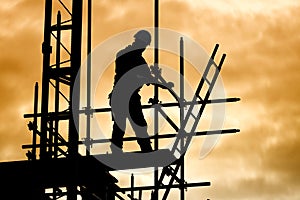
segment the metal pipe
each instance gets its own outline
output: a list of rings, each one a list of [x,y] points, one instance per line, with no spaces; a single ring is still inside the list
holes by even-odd
[[[131,174],[131,199],[134,199],[134,176],[135,175]]]
[[[90,146],[91,148],[90,141],[90,132],[91,110],[91,33],[92,35],[91,30],[92,26],[91,22],[92,18],[92,4],[91,0],[88,0],[88,13],[87,34],[87,103],[86,110],[87,108],[86,119],[86,142],[87,140],[86,147],[86,155],[90,155]]]
[[[52,0],[46,0],[45,3],[45,10],[44,31],[44,40],[42,45],[43,61],[42,87],[41,111],[41,127],[40,142],[41,146],[40,151],[40,159],[42,159],[46,158],[46,151],[47,129],[47,121],[49,97],[49,75],[50,55],[52,51],[51,44],[51,29],[52,7]]]
[[[78,155],[78,145],[79,135],[78,131],[79,127],[79,116],[78,112],[80,103],[80,79],[77,80],[76,85],[75,84],[76,77],[80,77],[80,71],[82,51],[82,8],[83,0],[72,0],[72,21],[71,44],[71,63],[70,86],[70,108],[71,116],[69,119],[68,144],[68,158],[76,158]],[[67,189],[67,200],[77,200],[77,186],[68,186]],[[76,95],[73,93],[76,92]]]
[[[158,67],[159,61],[159,30],[158,31],[159,23],[159,0],[155,0],[154,5],[154,23],[155,31],[154,52],[154,66],[157,67]],[[154,108],[154,135],[156,136],[154,140],[154,149],[157,150],[158,150],[159,146],[158,133],[159,124],[158,117],[158,110]],[[158,189],[159,191],[158,184],[158,178],[159,180],[158,173],[158,169],[156,166],[154,173],[154,183],[155,187],[154,190],[153,199],[151,200],[158,200]],[[159,102],[159,97],[158,86],[154,86],[154,101],[155,103]]]
[[[70,79],[71,83],[70,88],[70,108],[72,116],[69,120],[69,131],[68,136],[69,144],[68,148],[69,156],[73,157],[78,155],[78,147],[77,145],[79,136],[78,133],[77,128],[79,128],[79,116],[78,112],[80,103],[79,104],[80,98],[80,80],[77,80],[76,85],[75,84],[76,76],[80,77],[81,54],[82,50],[82,0],[73,0],[72,11],[72,21],[71,44],[71,74]],[[72,95],[75,91],[78,95]]]
[[[181,37],[180,40],[180,98],[181,102],[185,101],[184,88],[185,87],[184,82],[184,44],[183,37]],[[185,165],[184,160],[184,155],[182,155],[180,159],[181,166],[180,171],[180,183],[179,183],[181,187],[180,188],[180,199],[183,200],[184,200],[185,197],[184,188],[185,175],[184,170],[185,170],[184,165]],[[180,128],[184,119],[184,106],[180,107]],[[181,149],[182,151],[184,148],[184,138],[182,138],[180,143]]]
[[[240,132],[240,130],[238,129],[226,129],[222,130],[216,130],[206,131],[196,132],[195,135],[196,136],[210,135],[221,134],[227,134]],[[167,134],[159,135],[158,138],[161,139],[166,139],[173,138],[177,136],[177,133],[172,133],[174,134]],[[97,140],[93,140],[93,144],[100,143],[105,143],[110,142],[110,139],[99,139]],[[137,137],[126,137],[122,140],[125,141],[134,141],[138,139]],[[22,149],[32,148],[32,145],[22,145]],[[57,146],[64,146],[68,144],[64,142],[62,142]],[[78,145],[80,145],[84,144],[84,142],[79,140]],[[37,144],[36,147],[39,148],[41,144]],[[154,137],[155,136],[150,136],[150,139],[153,139]]]
[[[56,68],[57,74],[55,82],[55,113],[59,113],[59,99],[60,91],[59,82],[59,78],[60,60],[61,59],[60,56],[61,50],[60,52],[61,36],[61,15],[60,11],[58,11],[57,18],[57,29],[56,48]],[[54,157],[57,158],[58,156],[58,139],[59,125],[59,121],[58,119],[54,119],[55,121],[54,128],[55,126],[54,139]]]
[[[198,187],[205,186],[209,186],[212,184],[209,182],[199,182],[197,183],[186,183],[185,182],[184,187],[188,188],[186,187]],[[138,186],[140,187],[135,187],[134,189],[135,191],[140,190],[152,190],[156,187],[154,186]],[[174,184],[172,185],[160,185],[159,188],[160,189],[178,188],[181,186],[178,184]],[[121,188],[115,191],[125,192],[128,191],[131,191],[131,187],[127,188]]]
[[[240,101],[240,98],[227,98],[225,99],[217,99],[209,100],[205,103],[208,104],[220,103],[235,102]],[[97,108],[92,110],[90,110],[96,113],[106,112],[110,112],[111,110],[111,108]],[[168,107],[179,106],[181,105],[177,102],[172,102],[174,103],[166,103],[158,104],[163,107]],[[24,114],[24,118],[30,118],[35,117],[35,115],[38,117],[41,117],[42,113],[38,113],[36,114]],[[142,108],[145,109],[153,108],[153,106],[151,105],[142,105]],[[71,114],[70,113],[62,112],[60,114],[66,117],[69,117],[67,116]],[[85,110],[78,110],[79,114],[85,113],[87,111]],[[191,102],[184,102],[183,105],[190,105],[193,103]],[[197,101],[198,104],[202,104],[205,102],[200,100],[201,101]],[[50,116],[53,113],[49,113]]]
[[[37,129],[37,115],[36,115],[38,111],[38,84],[36,81],[35,85],[34,100],[34,113],[35,115],[33,121],[33,130],[32,147],[32,154],[33,158],[31,159],[36,160],[36,145]]]

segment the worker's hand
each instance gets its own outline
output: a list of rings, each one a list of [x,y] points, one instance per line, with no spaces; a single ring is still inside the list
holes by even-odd
[[[152,64],[150,67],[151,73],[155,75],[155,76],[160,75],[161,75],[161,70],[162,72],[161,68],[160,68],[156,65],[153,66]]]

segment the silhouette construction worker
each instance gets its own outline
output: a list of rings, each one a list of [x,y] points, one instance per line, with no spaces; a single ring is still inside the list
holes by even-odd
[[[112,153],[121,153],[123,146],[123,138],[125,133],[126,123],[126,119],[128,119],[137,137],[137,141],[142,152],[151,152],[152,148],[147,129],[147,123],[142,112],[141,97],[139,94],[141,87],[145,84],[154,79],[146,62],[142,55],[146,48],[151,42],[151,34],[145,30],[140,30],[134,34],[134,42],[118,52],[116,56],[115,65],[114,87],[112,92],[109,96],[110,98],[110,103],[112,110],[112,120],[114,121],[113,126],[111,144],[111,149]],[[112,104],[112,93],[114,92],[118,92],[128,96],[129,100],[128,105],[124,104],[122,95],[117,99],[117,103]],[[116,91],[116,86],[122,78],[127,75],[129,77],[122,85],[122,91]],[[132,94],[127,94],[127,87],[131,84],[136,84],[138,81],[139,87],[130,93]],[[126,105],[129,112],[126,112]]]

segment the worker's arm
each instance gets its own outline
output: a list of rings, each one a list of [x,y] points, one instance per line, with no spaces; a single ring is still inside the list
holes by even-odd
[[[138,69],[137,78],[142,81],[146,84],[149,85],[149,83],[153,83],[157,82],[157,80],[152,74],[147,64],[145,64],[138,67]]]

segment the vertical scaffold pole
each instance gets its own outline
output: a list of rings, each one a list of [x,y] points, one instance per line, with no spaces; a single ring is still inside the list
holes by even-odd
[[[134,196],[134,176],[135,175],[131,174],[131,190],[132,188],[131,193],[131,199],[135,199]]]
[[[70,112],[71,116],[69,120],[68,145],[68,153],[69,158],[73,159],[74,165],[74,169],[69,169],[77,173],[77,162],[76,162],[78,155],[78,148],[79,134],[77,130],[79,127],[79,117],[80,93],[80,80],[77,81],[75,86],[76,76],[80,77],[80,70],[82,50],[82,14],[83,0],[72,0],[72,22],[71,45],[71,63],[70,86]],[[67,200],[76,200],[78,191],[76,186],[67,186]],[[74,91],[76,91],[76,95],[72,95]]]
[[[154,24],[155,28],[154,39],[154,65],[158,67],[159,61],[159,29],[158,31],[159,23],[159,0],[155,0],[154,7]],[[154,133],[156,137],[155,136],[154,143],[154,149],[157,150],[158,150],[159,145],[158,142],[159,142],[158,137],[158,125],[159,127],[158,118],[158,111],[155,107],[154,114]],[[154,176],[154,183],[155,187],[154,194],[154,199],[152,200],[158,200],[158,189],[159,191],[158,181],[159,177],[158,176],[158,169],[159,168],[155,167]],[[158,98],[159,93],[158,90],[158,86],[154,86],[154,103],[158,103]]]
[[[36,160],[36,145],[37,129],[37,121],[38,105],[38,84],[36,81],[35,85],[34,96],[34,111],[33,126],[33,130],[32,147],[32,159],[35,160]]]
[[[91,24],[92,18],[92,1],[90,0],[88,0],[88,13],[87,34],[87,105],[86,112],[87,110],[86,118],[87,116],[86,127],[86,154],[87,156],[90,155],[90,146],[91,148],[90,139],[90,119],[92,114],[91,113],[91,53],[91,32],[92,22]]]
[[[61,15],[60,11],[58,11],[57,18],[57,27],[56,46],[56,68],[57,74],[59,74],[60,64],[61,55],[60,57],[61,50],[60,52],[61,36]],[[58,140],[59,124],[59,120],[57,119],[54,120],[55,126],[54,124],[55,129],[54,138],[54,157],[57,158],[58,156]],[[56,76],[55,85],[55,113],[59,113],[59,97],[60,93],[59,80],[59,76]]]
[[[81,55],[82,27],[82,0],[73,0],[72,11],[72,22],[71,45],[71,73],[70,100],[71,112],[73,120],[71,116],[69,123],[69,142],[68,151],[70,157],[74,157],[78,155],[78,140],[79,136],[77,130],[79,126],[79,116],[78,112],[79,108],[80,92],[80,81],[75,82],[76,76],[80,76]],[[74,90],[79,93],[77,95],[73,95]]]
[[[52,54],[51,43],[50,45],[51,39],[51,29],[52,7],[52,0],[46,0],[45,3],[45,10],[44,31],[44,40],[42,45],[43,61],[42,87],[41,111],[41,123],[40,144],[40,159],[44,159],[46,158],[47,134],[48,109],[49,97],[49,74],[50,56],[51,52]]]
[[[184,83],[184,42],[182,36],[180,39],[180,98],[181,102],[183,102],[185,97],[184,92],[185,91],[184,88],[185,84]],[[183,200],[184,200],[185,196],[184,191],[184,175],[185,177],[184,168],[184,156],[181,156],[180,161],[181,165],[180,172],[180,199]],[[180,128],[184,119],[184,106],[181,106],[180,111]],[[184,138],[182,138],[181,141],[181,152],[184,148]]]

